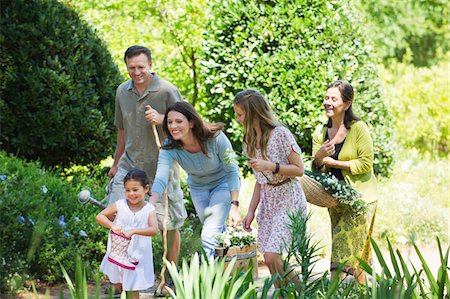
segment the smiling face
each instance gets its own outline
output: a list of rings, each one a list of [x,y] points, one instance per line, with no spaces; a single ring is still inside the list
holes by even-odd
[[[350,105],[350,104],[343,101],[341,93],[339,89],[335,87],[332,87],[327,90],[325,97],[323,101],[323,107],[324,105],[326,115],[331,118],[337,116],[342,116],[345,112],[345,111]]]
[[[144,186],[143,187],[142,182],[135,180],[131,179],[126,181],[124,185],[125,189],[125,194],[129,205],[132,206],[138,206],[142,204],[145,198],[145,196],[149,190],[149,186],[148,185]]]
[[[127,71],[135,86],[142,86],[149,82],[151,76],[151,72],[152,64],[144,53],[140,54],[126,59]]]
[[[192,133],[193,123],[189,121],[186,117],[186,116],[179,112],[175,111],[170,111],[167,115],[167,128],[171,135],[174,140],[181,140],[185,139],[191,135],[192,135]]]

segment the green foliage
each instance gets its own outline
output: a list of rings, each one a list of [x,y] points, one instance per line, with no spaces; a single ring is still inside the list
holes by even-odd
[[[81,205],[76,198],[79,190],[89,187],[94,198],[101,198],[105,193],[108,178],[100,164],[95,170],[82,167],[61,170],[61,174],[43,169],[37,162],[26,162],[0,151],[0,255],[3,259],[0,269],[1,284],[0,293],[9,292],[13,293],[23,288],[29,279],[39,279],[50,284],[63,281],[63,277],[60,271],[60,263],[70,275],[76,270],[76,255],[86,262],[86,275],[88,279],[96,278],[100,263],[106,251],[108,230],[95,223],[95,217],[100,210],[95,206],[87,204]],[[182,240],[181,258],[189,256],[201,248],[200,232],[201,224],[191,209],[189,216],[181,230]],[[155,269],[157,273],[161,268],[163,251],[161,233],[152,239]]]
[[[222,121],[228,125],[227,132],[236,150],[241,150],[242,131],[236,121],[232,106],[232,100],[238,91],[248,88],[255,88],[265,94],[282,122],[287,125],[295,135],[300,146],[306,154],[311,153],[311,134],[317,125],[324,122],[323,115],[322,101],[327,85],[336,79],[343,79],[353,84],[356,90],[355,111],[370,125],[375,147],[375,172],[385,176],[389,174],[393,160],[393,147],[391,118],[383,102],[373,50],[367,42],[366,34],[356,12],[339,1],[312,0],[306,1],[281,0],[277,1],[246,1],[228,0],[213,2],[212,7],[212,15],[203,35],[205,40],[204,45],[205,58],[202,71],[205,79],[207,100],[202,104],[203,113],[213,121]]]
[[[306,216],[292,213],[289,216],[290,223],[288,224],[290,229],[292,238],[290,243],[285,245],[286,255],[282,256],[283,262],[283,275],[281,276],[282,286],[276,290],[274,294],[279,294],[284,298],[360,298],[361,290],[354,281],[347,285],[340,281],[339,275],[335,275],[332,280],[328,279],[329,271],[319,274],[313,272],[314,266],[320,258],[319,250],[322,248],[319,242],[313,240],[313,236],[308,229],[308,224],[312,215],[311,213]],[[271,284],[266,281],[263,287],[263,294],[267,294]],[[339,268],[336,272],[340,273]],[[262,298],[267,298],[263,295]]]
[[[100,298],[100,281],[99,276],[96,276],[95,283],[95,294],[90,294],[87,282],[87,278],[86,274],[87,268],[85,264],[81,260],[80,256],[76,257],[75,277],[75,281],[72,280],[69,275],[65,268],[61,264],[61,270],[65,280],[67,286],[69,290],[70,298],[73,299],[79,299]],[[113,293],[114,289],[109,289],[108,298],[113,298],[114,294]]]
[[[449,257],[450,247],[447,247],[445,254],[440,241],[437,237],[437,243],[439,251],[440,265],[437,275],[432,274],[428,265],[417,246],[414,245],[415,250],[420,259],[422,268],[417,270],[413,265],[414,272],[410,271],[404,257],[403,257],[398,249],[394,251],[388,239],[387,241],[391,264],[387,263],[375,241],[371,240],[373,248],[382,269],[381,274],[376,274],[375,270],[364,261],[360,259],[361,266],[367,273],[372,273],[376,280],[371,287],[366,284],[367,298],[437,298],[450,298],[450,292]]]
[[[170,288],[169,291],[172,298],[188,299],[189,298],[240,298],[244,299],[249,298],[254,298],[256,294],[256,287],[253,282],[252,273],[252,266],[243,274],[236,270],[234,274],[230,274],[236,261],[236,257],[232,259],[225,269],[225,260],[208,260],[200,263],[199,257],[196,252],[192,257],[190,264],[184,258],[181,269],[178,270],[176,265],[165,260],[168,270],[173,280],[176,291],[176,295]]]
[[[203,85],[199,78],[198,70],[200,61],[199,57],[201,52],[201,31],[205,23],[206,5],[204,0],[175,1],[139,0],[132,1],[120,0],[61,0],[78,11],[81,16],[90,24],[98,30],[99,34],[106,43],[123,75],[128,77],[123,59],[125,49],[134,44],[141,44],[149,47],[152,51],[154,69],[159,75],[173,83],[179,88],[182,95],[192,103],[196,103]]]
[[[448,158],[437,159],[431,155],[423,156],[416,150],[405,150],[400,148],[398,154],[401,158],[396,164],[392,176],[389,180],[379,180],[379,198],[376,229],[379,238],[389,237],[396,244],[407,245],[415,242],[419,244],[430,244],[437,236],[444,242],[449,243],[448,225],[449,217],[448,211],[450,202],[448,197],[450,185],[448,183],[450,179],[448,168],[449,162]]]
[[[58,174],[42,169],[38,163],[27,163],[13,157],[9,157],[5,152],[0,152],[0,222],[0,254],[3,258],[2,267],[0,267],[1,291],[14,291],[23,286],[17,285],[11,290],[11,282],[18,276],[23,277],[22,282],[30,278],[37,277],[47,282],[52,283],[63,280],[60,271],[60,263],[71,272],[75,267],[75,258],[77,254],[89,263],[88,277],[93,276],[105,251],[107,235],[101,226],[96,224],[94,219],[98,210],[92,206],[80,205],[77,200],[77,193],[85,183],[91,182],[88,176],[84,179],[72,177],[70,181],[62,179]]]
[[[416,68],[413,66],[405,64],[395,63],[388,68],[383,69],[382,72],[385,93],[388,105],[395,119],[395,127],[398,141],[403,147],[417,149],[423,154],[428,153],[437,156],[448,156],[450,152],[450,133],[449,78],[449,72],[450,54],[447,54],[446,59],[437,65],[430,68]]]
[[[111,153],[115,138],[113,123],[114,97],[116,86],[123,80],[103,43],[88,26],[73,10],[55,0],[48,1],[38,0],[2,1],[0,20],[0,58],[0,65],[2,76],[0,88],[0,112],[2,116],[1,140],[3,149],[26,159],[39,160],[45,166],[80,164],[85,165],[98,162]]]
[[[412,62],[415,66],[429,66],[435,64],[441,59],[443,54],[450,50],[449,42],[450,34],[448,23],[449,9],[448,1],[444,0],[423,0],[419,1],[413,0],[394,1],[386,0],[356,0],[358,7],[364,13],[377,50],[385,65],[391,64],[393,60],[408,62]]]

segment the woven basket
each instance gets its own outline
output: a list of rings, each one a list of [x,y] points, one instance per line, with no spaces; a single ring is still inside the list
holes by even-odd
[[[321,184],[312,178],[305,174],[299,179],[308,202],[317,206],[329,208],[337,206],[339,200],[327,193]]]

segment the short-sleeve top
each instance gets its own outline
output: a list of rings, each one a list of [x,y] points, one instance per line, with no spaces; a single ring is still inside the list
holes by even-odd
[[[266,155],[268,160],[273,162],[277,162],[281,165],[286,165],[290,164],[288,158],[292,151],[301,154],[301,150],[296,141],[293,135],[286,127],[282,126],[278,126],[273,129],[268,141],[266,149]],[[260,172],[254,172],[257,183],[264,184],[268,183],[267,177],[273,184],[279,183],[289,178],[278,173],[276,175],[271,171],[265,171],[264,175]],[[262,154],[260,149],[256,149],[256,159],[262,159]],[[243,150],[243,154],[247,156],[247,147],[244,143]]]
[[[155,175],[159,149],[156,144],[154,135],[151,126],[145,117],[146,105],[149,105],[161,114],[165,114],[166,110],[176,102],[183,99],[178,89],[172,84],[153,73],[153,79],[151,83],[144,92],[140,96],[131,79],[123,83],[117,88],[115,103],[115,124],[117,128],[125,130],[125,151],[119,162],[119,167],[127,169],[136,167],[145,171],[149,177],[153,179]],[[166,138],[161,125],[157,125],[158,134],[161,142]]]

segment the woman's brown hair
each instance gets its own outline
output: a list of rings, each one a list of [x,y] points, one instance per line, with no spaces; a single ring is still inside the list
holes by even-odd
[[[200,116],[193,106],[189,103],[185,101],[181,101],[174,104],[166,110],[165,116],[163,122],[163,129],[165,133],[168,137],[168,141],[161,147],[164,149],[168,149],[181,148],[182,144],[181,140],[174,140],[171,135],[168,129],[168,113],[172,111],[178,112],[185,116],[189,122],[193,123],[192,131],[194,138],[196,138],[200,145],[202,151],[205,155],[209,155],[205,144],[207,140],[215,136],[217,132],[222,131],[224,127],[222,123],[208,123],[202,120]]]
[[[356,116],[352,110],[352,105],[354,98],[354,91],[352,85],[348,83],[343,81],[338,80],[330,84],[327,88],[327,90],[331,88],[337,88],[339,91],[341,95],[342,99],[344,103],[350,103],[349,109],[345,110],[344,119],[344,124],[347,129],[350,129],[351,122],[355,120],[360,120],[360,118]],[[328,120],[327,126],[328,128],[332,127],[332,121],[330,117]]]

